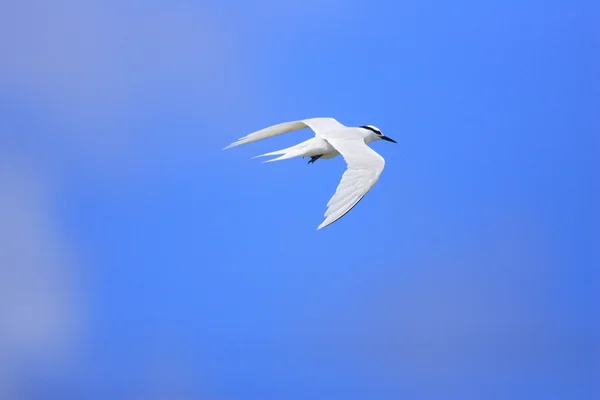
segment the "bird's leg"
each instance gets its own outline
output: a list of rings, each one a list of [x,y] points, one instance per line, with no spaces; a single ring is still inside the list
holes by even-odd
[[[308,164],[314,163],[317,160],[323,156],[323,154],[315,156],[312,156],[310,162],[309,160]]]

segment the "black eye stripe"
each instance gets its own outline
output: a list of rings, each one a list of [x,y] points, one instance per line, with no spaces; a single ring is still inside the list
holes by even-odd
[[[362,126],[360,127],[371,131],[379,135],[383,134],[382,133],[369,126]]]

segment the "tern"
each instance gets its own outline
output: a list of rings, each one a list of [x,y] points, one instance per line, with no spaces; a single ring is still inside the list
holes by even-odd
[[[325,220],[318,226],[317,231],[337,221],[349,212],[375,185],[384,169],[385,159],[369,147],[369,143],[379,140],[384,140],[395,143],[397,142],[386,136],[376,127],[372,125],[366,125],[358,127],[347,127],[333,118],[312,118],[307,119],[276,124],[249,134],[226,146],[223,150],[305,128],[309,128],[315,133],[315,137],[288,148],[263,154],[255,157],[280,156],[263,162],[270,162],[299,157],[310,157],[309,165],[320,159],[331,159],[341,154],[347,164],[347,168],[338,185],[336,191],[327,204],[327,210],[325,214]]]

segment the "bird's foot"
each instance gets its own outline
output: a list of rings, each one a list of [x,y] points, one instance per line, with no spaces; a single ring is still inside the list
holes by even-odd
[[[312,156],[310,162],[309,160],[308,164],[314,163],[317,160],[322,157],[322,155],[318,155],[316,156]]]

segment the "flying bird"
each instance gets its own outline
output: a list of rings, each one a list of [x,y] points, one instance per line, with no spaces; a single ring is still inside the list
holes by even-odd
[[[227,146],[222,150],[309,127],[314,131],[315,137],[291,147],[253,157],[280,156],[263,162],[270,162],[299,157],[310,157],[309,165],[320,159],[331,159],[341,154],[347,164],[347,168],[334,194],[327,204],[327,210],[325,214],[325,220],[318,226],[318,230],[333,223],[348,213],[372,188],[378,180],[384,168],[385,160],[367,145],[378,140],[384,140],[395,143],[397,142],[386,136],[376,127],[372,125],[366,125],[358,127],[347,127],[333,118],[313,118],[282,123],[267,127],[243,137]]]

